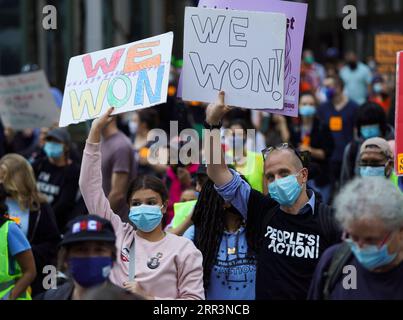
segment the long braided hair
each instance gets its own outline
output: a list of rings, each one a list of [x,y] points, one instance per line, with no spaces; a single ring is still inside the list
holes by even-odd
[[[218,194],[214,187],[214,183],[209,179],[204,184],[199,195],[192,217],[195,229],[195,234],[194,241],[195,245],[201,252],[203,256],[203,279],[205,291],[208,288],[210,280],[211,271],[216,259],[223,234],[225,225],[225,212],[223,207],[224,201]]]
[[[224,209],[224,201],[214,188],[214,184],[209,178],[204,184],[202,188],[192,216],[192,220],[194,224],[195,230],[194,242],[196,247],[200,250],[203,256],[203,277],[204,287],[206,291],[209,286],[212,267],[216,261],[218,252],[225,228],[226,210],[242,215],[233,206],[229,209]],[[252,247],[252,245],[255,234],[254,230],[248,233],[248,228],[252,228],[246,223],[246,235],[248,247]],[[248,257],[255,254],[248,248]]]

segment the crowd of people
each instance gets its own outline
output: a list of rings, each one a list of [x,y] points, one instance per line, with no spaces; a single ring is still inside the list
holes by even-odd
[[[0,124],[0,299],[21,300],[37,299],[50,300],[113,299],[133,300],[154,299],[210,300],[335,299],[403,299],[403,180],[394,173],[394,87],[387,77],[359,61],[353,52],[348,52],[343,61],[330,61],[324,65],[317,62],[311,50],[305,50],[302,59],[299,105],[299,116],[295,118],[255,110],[227,107],[224,92],[219,92],[217,100],[207,106],[196,102],[185,102],[175,97],[179,71],[173,68],[167,104],[111,117],[112,109],[92,122],[82,151],[67,129],[57,127],[28,129],[16,132]],[[179,130],[190,128],[197,130],[200,143],[200,160],[189,163],[149,160],[159,131],[167,132],[171,144],[158,150],[158,157],[165,160],[187,143],[180,134],[170,136],[170,121],[177,121]],[[352,284],[346,288],[343,267],[348,266],[357,271]],[[55,266],[55,287],[47,288],[46,266]],[[219,152],[219,161],[213,161],[213,155]],[[247,132],[255,130],[252,138]]]

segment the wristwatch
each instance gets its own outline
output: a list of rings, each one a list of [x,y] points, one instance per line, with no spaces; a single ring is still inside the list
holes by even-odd
[[[204,128],[207,129],[211,130],[216,129],[221,129],[222,125],[222,124],[221,120],[217,125],[212,125],[208,123],[205,120],[204,123]]]

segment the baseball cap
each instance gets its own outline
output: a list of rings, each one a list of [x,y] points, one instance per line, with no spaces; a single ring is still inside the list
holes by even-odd
[[[371,151],[377,151],[379,148],[379,152],[383,153],[387,158],[393,158],[393,154],[389,144],[385,139],[379,137],[375,137],[365,140],[364,142],[361,146],[360,151],[360,156],[369,149],[371,149]]]
[[[55,129],[51,129],[47,134],[46,139],[51,138],[53,138],[57,140],[66,144],[69,144],[70,142],[70,134],[65,129],[61,128],[53,128]]]
[[[107,220],[95,215],[86,215],[77,217],[69,222],[60,245],[63,246],[74,243],[88,241],[101,241],[106,242],[115,243],[116,237],[112,224]]]

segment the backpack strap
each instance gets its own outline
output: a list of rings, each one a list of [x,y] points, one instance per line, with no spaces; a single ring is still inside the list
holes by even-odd
[[[329,300],[331,291],[332,291],[337,281],[342,274],[342,270],[348,261],[352,256],[352,252],[349,245],[347,243],[343,243],[336,251],[333,256],[328,269],[323,273],[323,277],[324,283],[322,297],[325,300]]]
[[[33,242],[34,238],[35,238],[36,232],[38,228],[39,222],[41,218],[42,213],[41,208],[40,206],[37,212],[37,216],[34,226],[32,230],[32,232],[31,236],[29,240],[31,242]]]

